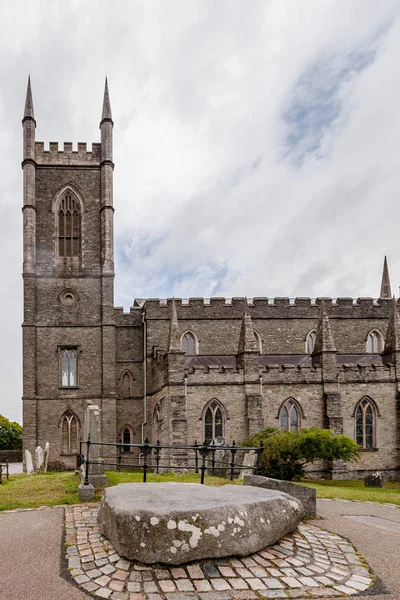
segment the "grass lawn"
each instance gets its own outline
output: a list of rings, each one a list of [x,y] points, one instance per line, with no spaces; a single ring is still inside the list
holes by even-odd
[[[79,503],[78,492],[78,486],[81,478],[73,472],[60,472],[58,473],[49,473],[45,475],[35,475],[29,476],[25,474],[11,475],[9,480],[4,479],[0,487],[0,510],[9,510],[19,508],[36,508],[43,505],[50,506]],[[171,473],[159,475],[148,473],[147,478],[149,482],[173,481],[191,483],[200,483],[200,475],[190,473],[176,476]],[[107,471],[110,486],[126,482],[142,482],[143,477],[142,473],[138,473]],[[205,481],[207,485],[222,485],[232,482],[223,478],[206,476]],[[95,501],[100,501],[102,489],[97,489]],[[238,479],[235,483],[242,483]]]
[[[302,485],[315,488],[317,493],[317,498],[338,498],[350,500],[379,502],[400,505],[400,482],[385,482],[385,489],[375,488],[365,488],[363,481],[346,480],[342,481],[322,480],[302,481]]]
[[[34,508],[45,505],[54,506],[61,504],[74,504],[79,502],[77,489],[81,478],[73,472],[62,472],[29,476],[25,474],[11,475],[9,480],[4,479],[0,487],[0,511],[18,508]],[[386,483],[386,489],[365,488],[362,481],[349,481],[310,480],[301,482],[302,484],[316,489],[318,498],[338,498],[351,500],[380,502],[400,505],[400,483]],[[200,483],[200,476],[193,473],[177,475],[171,473],[156,475],[148,472],[148,482],[172,481],[190,483]],[[110,486],[126,482],[142,482],[142,473],[107,471]],[[228,479],[218,477],[206,476],[205,484],[217,486],[231,483]],[[98,488],[95,501],[100,501],[102,490]],[[242,480],[236,480],[233,483],[241,485]]]

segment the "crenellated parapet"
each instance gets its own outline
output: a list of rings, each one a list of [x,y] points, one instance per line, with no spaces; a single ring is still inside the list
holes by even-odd
[[[263,384],[274,384],[283,385],[304,383],[302,384],[311,383],[320,384],[322,381],[322,372],[321,368],[311,365],[295,365],[291,363],[273,364],[265,365],[261,372]]]
[[[178,319],[242,319],[246,307],[252,320],[261,319],[312,319],[316,322],[320,316],[320,306],[323,300],[325,304],[325,309],[330,319],[388,319],[390,312],[391,300],[386,298],[375,299],[371,298],[299,298],[277,297],[273,298],[257,297],[250,299],[242,297],[224,298],[217,297],[213,298],[192,298],[186,299],[174,298]],[[149,298],[144,302],[135,299],[135,304],[143,304],[147,319],[170,319],[172,299]]]
[[[340,384],[355,383],[380,383],[395,382],[396,374],[394,365],[389,365],[381,364],[377,365],[373,364],[369,365],[344,363],[338,366],[338,380]]]
[[[84,142],[78,142],[77,146],[77,150],[73,150],[73,142],[64,142],[62,150],[59,146],[58,142],[50,142],[48,151],[44,147],[44,142],[35,142],[35,161],[38,166],[48,165],[55,166],[99,166],[101,162],[101,143],[93,143],[91,151],[87,149],[87,144]]]
[[[213,383],[214,384],[243,384],[244,372],[243,368],[234,366],[230,367],[210,364],[211,365],[195,365],[185,368],[184,373],[187,378],[188,385],[200,385]]]
[[[114,307],[114,317],[116,326],[124,327],[135,326],[142,326],[142,310],[138,307],[132,307],[129,313],[124,312],[123,307]]]

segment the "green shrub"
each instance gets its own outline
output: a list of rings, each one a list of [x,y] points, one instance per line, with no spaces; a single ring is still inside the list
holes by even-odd
[[[306,465],[311,464],[317,460],[339,460],[350,461],[359,459],[359,451],[357,443],[353,440],[343,435],[336,435],[332,430],[315,428],[304,429],[299,432],[292,432],[269,428],[256,433],[243,443],[247,446],[258,446],[262,440],[265,448],[263,455],[263,475],[274,478],[286,480],[295,480],[304,477]]]
[[[18,423],[9,421],[8,419],[1,415],[0,416],[0,450],[5,450],[22,449],[22,439],[23,429]]]

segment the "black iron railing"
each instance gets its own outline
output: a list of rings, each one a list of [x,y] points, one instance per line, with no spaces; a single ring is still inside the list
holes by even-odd
[[[160,473],[160,469],[178,471],[193,471],[201,474],[200,481],[203,485],[206,471],[212,474],[229,471],[229,478],[233,481],[236,471],[243,469],[249,469],[257,474],[261,474],[264,446],[261,440],[259,447],[247,447],[237,446],[234,440],[230,446],[221,446],[213,443],[215,442],[199,444],[195,441],[194,445],[165,445],[160,443],[150,444],[148,438],[141,444],[127,444],[123,442],[110,443],[106,442],[91,442],[89,435],[88,441],[80,443],[80,452],[77,464],[84,465],[85,476],[84,484],[89,485],[89,471],[91,465],[101,465],[105,467],[116,467],[117,471],[127,468],[141,469],[143,473],[143,482],[147,482],[147,473],[150,469],[155,473]],[[91,450],[93,446],[116,448],[116,455],[99,459],[91,459]],[[242,454],[252,450],[256,452],[255,466],[248,466],[235,462],[238,451]],[[127,460],[126,454],[126,448],[139,450],[137,460]],[[223,463],[216,454],[218,452],[230,453],[228,465]],[[82,445],[86,445],[86,457],[82,452]],[[163,451],[168,451],[169,457],[163,456]],[[186,454],[175,454],[177,450]],[[166,459],[169,464],[163,464]],[[206,463],[209,456],[211,461]]]

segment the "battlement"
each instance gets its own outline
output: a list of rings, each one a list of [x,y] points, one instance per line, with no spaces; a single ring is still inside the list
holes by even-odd
[[[265,297],[246,298],[242,297],[225,298],[219,297],[212,298],[175,298],[178,319],[241,319],[247,306],[252,319],[285,319],[289,318],[318,320],[320,312],[320,303],[324,301],[326,310],[330,318],[350,319],[357,318],[388,319],[392,299],[354,298],[318,298],[300,297],[296,298],[280,297],[271,298]],[[143,306],[147,319],[170,319],[172,299],[150,298],[144,301],[135,299],[133,307]]]
[[[99,166],[101,161],[101,143],[92,143],[92,150],[88,152],[86,142],[78,142],[77,146],[77,150],[73,150],[73,142],[63,142],[63,150],[59,149],[59,142],[49,142],[49,150],[44,150],[44,142],[35,142],[35,160],[38,165],[56,165],[87,166]]]

